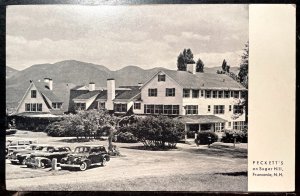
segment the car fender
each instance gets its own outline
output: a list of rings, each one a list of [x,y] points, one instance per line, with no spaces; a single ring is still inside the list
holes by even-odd
[[[51,165],[51,160],[49,158],[43,157],[36,157],[34,158],[40,162],[42,162],[46,165]]]

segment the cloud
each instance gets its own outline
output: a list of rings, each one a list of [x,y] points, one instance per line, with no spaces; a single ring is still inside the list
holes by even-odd
[[[194,54],[194,57],[199,58],[203,61],[206,67],[212,67],[221,66],[224,59],[227,61],[228,65],[232,66],[239,66],[239,65],[241,61],[241,55],[243,54],[243,50],[237,50],[239,51],[220,53],[206,53]]]
[[[36,63],[52,63],[63,60],[73,59],[105,65],[114,70],[129,65],[138,65],[144,68],[151,68],[157,66],[161,66],[176,69],[176,62],[178,54],[185,48],[191,48],[196,58],[200,57],[209,66],[217,65],[225,58],[233,66],[237,64],[238,57],[236,51],[242,50],[246,41],[248,41],[248,6],[242,5],[151,5],[129,6],[76,6],[72,5],[44,6],[35,6],[13,6],[7,8],[7,65],[21,70]]]

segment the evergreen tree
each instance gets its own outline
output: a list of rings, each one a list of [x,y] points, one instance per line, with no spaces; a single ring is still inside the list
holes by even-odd
[[[193,59],[193,54],[191,50],[192,49],[184,49],[182,53],[180,53],[177,59],[177,66],[178,70],[182,71],[186,71],[186,64],[189,63],[195,63],[195,61]]]
[[[239,78],[240,78],[240,82],[245,84],[247,87],[248,83],[248,65],[249,49],[249,44],[248,41],[245,45],[244,52],[242,56],[242,58],[240,66],[240,70],[238,74]]]
[[[204,64],[200,58],[199,58],[196,64],[196,72],[204,72]]]
[[[186,65],[185,61],[184,56],[182,53],[180,53],[177,59],[177,67],[179,71],[186,71]]]
[[[226,71],[227,63],[225,59],[224,58],[222,65],[222,70],[225,71]]]

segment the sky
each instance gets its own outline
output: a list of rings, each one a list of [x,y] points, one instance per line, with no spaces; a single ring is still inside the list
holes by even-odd
[[[8,6],[7,10],[6,39],[6,59],[7,65],[18,70],[22,70],[35,64],[53,63],[65,60],[76,60],[103,65],[112,70],[117,70],[129,65],[134,65],[146,69],[157,67],[164,67],[170,69],[177,69],[177,57],[184,48],[190,48],[194,55],[194,60],[201,59],[206,67],[221,66],[224,58],[230,66],[239,66],[244,45],[248,40],[248,5],[184,5],[154,5],[100,6],[60,5],[38,5]]]

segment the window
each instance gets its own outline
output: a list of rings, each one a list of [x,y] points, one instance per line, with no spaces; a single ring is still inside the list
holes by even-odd
[[[127,112],[127,104],[117,103],[115,103],[114,106],[114,111],[117,112]]]
[[[114,111],[117,112],[127,112],[127,104],[121,104],[123,103],[116,104],[115,102],[114,107]]]
[[[217,98],[217,91],[211,91],[213,92],[212,95],[213,98]]]
[[[223,93],[224,95],[223,91],[218,91],[218,98],[223,98]]]
[[[154,114],[154,105],[150,105],[146,104],[144,106],[144,113],[147,114]]]
[[[208,106],[208,112],[212,111],[211,110],[211,106],[209,104]]]
[[[229,105],[229,112],[232,111],[232,107],[233,106]]]
[[[60,109],[62,105],[62,103],[52,103],[52,108],[55,109]]]
[[[37,111],[42,111],[42,105],[43,104],[39,103],[37,105]]]
[[[247,94],[247,91],[241,91],[241,98],[245,98]]]
[[[42,111],[42,103],[25,103],[25,111],[31,112]]]
[[[144,113],[147,114],[157,114],[174,115],[178,115],[179,113],[179,105],[159,105],[149,104],[145,104],[144,107]]]
[[[105,109],[105,102],[98,102],[98,109]]]
[[[224,94],[225,99],[226,98],[230,98],[230,91],[225,91]]]
[[[157,114],[163,114],[163,105],[154,105],[154,113]]]
[[[148,89],[148,96],[151,97],[157,97],[157,89]]]
[[[135,104],[134,102],[134,109],[141,109],[141,103],[136,102]]]
[[[31,90],[31,98],[36,98],[36,90]]]
[[[183,97],[190,97],[190,89],[183,89]]]
[[[166,95],[167,97],[174,96],[175,96],[175,88],[166,88]]]
[[[85,110],[86,108],[86,104],[84,103],[75,103],[75,109],[78,110]]]
[[[198,98],[199,96],[199,90],[192,90],[192,98]]]
[[[37,103],[33,103],[32,105],[31,103],[31,111],[37,111],[36,104]]]
[[[246,129],[246,125],[244,121],[236,121],[234,122],[233,123],[233,129],[236,130],[243,130],[245,127]]]
[[[214,114],[224,114],[224,110],[225,106],[223,105],[214,105]]]
[[[207,90],[205,91],[206,97],[207,98],[211,98],[211,90]]]
[[[30,111],[31,106],[30,105],[29,103],[25,103],[25,111]]]
[[[233,108],[233,113],[236,114],[242,114],[243,112],[243,106],[238,105],[234,105]]]
[[[228,127],[231,127],[231,122],[228,122]]]
[[[165,81],[165,75],[158,75],[158,82],[163,81]]]
[[[201,97],[204,97],[204,90],[201,90]]]
[[[235,98],[239,98],[239,91],[233,91],[233,97]]]
[[[186,112],[187,116],[189,114],[198,114],[198,105],[187,105],[185,106],[186,108]]]
[[[215,123],[215,131],[220,132],[224,129],[224,127],[225,123]]]

